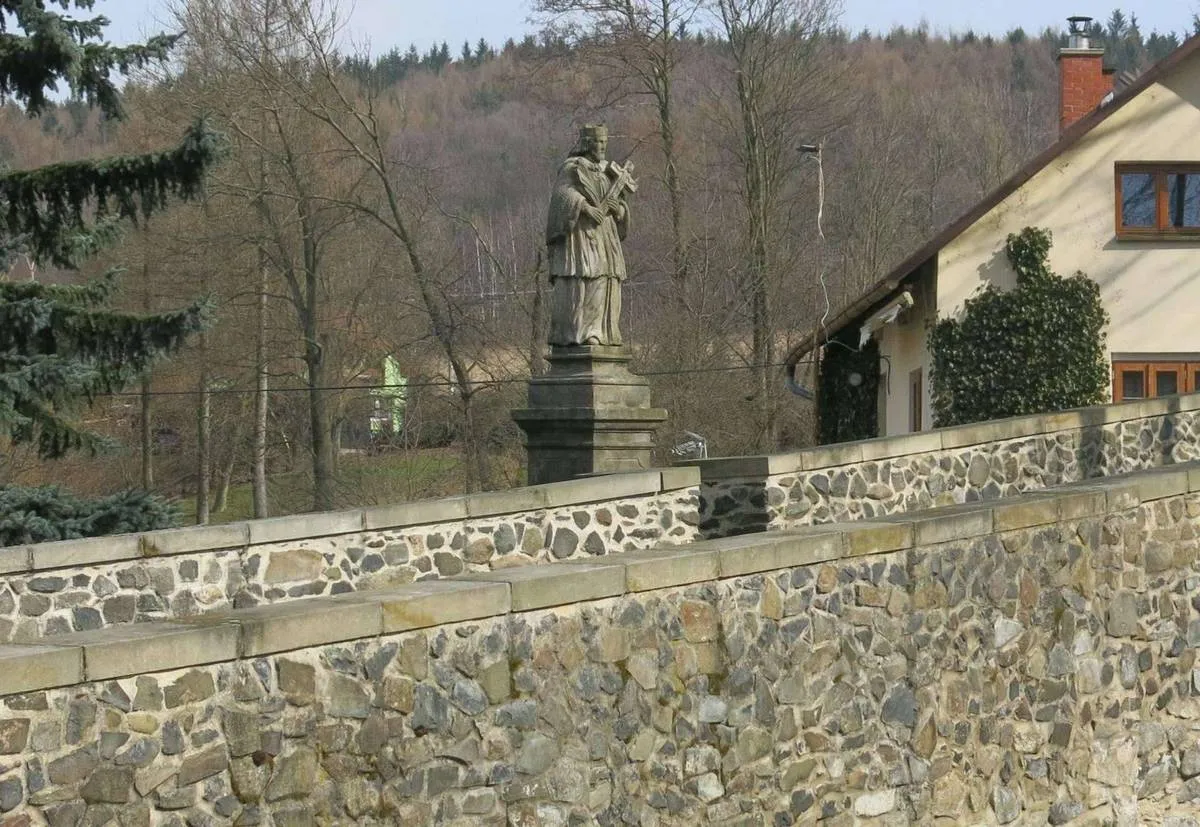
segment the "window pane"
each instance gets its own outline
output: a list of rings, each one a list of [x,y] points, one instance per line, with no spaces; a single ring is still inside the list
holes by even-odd
[[[1151,173],[1129,173],[1121,175],[1121,189],[1122,209],[1121,222],[1123,227],[1139,227],[1152,228],[1156,227],[1155,175]]]
[[[1133,399],[1144,398],[1145,392],[1144,373],[1140,370],[1125,370],[1121,372],[1122,390],[1122,399]]]
[[[1200,228],[1200,174],[1169,174],[1168,179],[1169,210],[1171,226],[1183,228]]]
[[[1178,393],[1178,374],[1174,372],[1168,372],[1164,371],[1155,373],[1155,395],[1160,397],[1163,396],[1174,395]]]

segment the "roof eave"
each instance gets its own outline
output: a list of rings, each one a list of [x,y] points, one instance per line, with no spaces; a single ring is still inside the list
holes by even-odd
[[[957,219],[952,222],[857,299],[837,314],[824,328],[825,342],[867,313],[871,305],[890,297],[909,276],[951,241],[975,223],[1100,124],[1200,49],[1200,35],[1195,35],[1140,76],[1131,84],[1116,94],[1112,101],[1097,108],[1062,132],[1058,139]],[[786,360],[786,370],[791,376],[797,363],[820,344],[816,340],[822,331],[816,331],[804,338],[790,351]]]

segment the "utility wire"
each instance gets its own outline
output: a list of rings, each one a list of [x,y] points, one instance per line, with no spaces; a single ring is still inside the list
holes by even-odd
[[[312,390],[325,391],[339,391],[402,390],[416,388],[443,387],[457,387],[457,383],[450,380],[426,380],[401,384],[353,385],[322,386],[317,388],[301,387],[278,387],[269,389],[268,394],[285,393],[306,393]],[[642,376],[670,376],[739,371],[761,369],[761,365],[749,365],[662,371],[648,371],[636,375]],[[257,394],[258,388],[211,388],[206,392],[211,395]],[[189,396],[201,394],[201,389],[172,391],[150,391],[148,395],[154,397]],[[473,383],[480,385],[494,385],[528,383],[531,378],[505,378],[484,380]],[[96,397],[121,398],[141,398],[145,393],[135,391],[96,394]],[[787,364],[781,362],[764,365],[768,368],[783,367]],[[814,360],[807,359],[797,363],[809,363]]]

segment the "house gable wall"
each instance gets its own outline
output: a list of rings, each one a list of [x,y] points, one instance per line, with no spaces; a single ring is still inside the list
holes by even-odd
[[[929,359],[925,344],[929,325],[936,317],[934,302],[937,288],[932,268],[926,268],[911,289],[915,304],[894,323],[888,324],[875,333],[879,341],[881,378],[879,385],[880,405],[883,416],[880,421],[879,436],[888,436],[909,433],[911,429],[911,404],[910,379],[914,370],[922,370],[922,431],[932,427],[929,387]]]
[[[1016,279],[1004,256],[1004,238],[1028,226],[1048,228],[1055,237],[1049,263],[1064,276],[1081,270],[1100,285],[1103,301],[1111,317],[1108,333],[1109,352],[1175,352],[1200,350],[1200,329],[1186,308],[1200,304],[1200,278],[1195,278],[1200,257],[1200,243],[1183,241],[1117,241],[1115,234],[1114,203],[1114,164],[1120,161],[1200,161],[1200,59],[1190,59],[1121,108],[943,248],[938,255],[938,305],[941,316],[960,313],[964,302],[985,280],[1007,289]]]

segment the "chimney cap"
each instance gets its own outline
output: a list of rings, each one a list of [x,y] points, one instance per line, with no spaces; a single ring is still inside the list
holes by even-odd
[[[1081,15],[1076,15],[1068,18],[1069,28],[1068,35],[1068,48],[1074,50],[1087,50],[1091,49],[1087,26],[1092,22],[1093,18]]]

